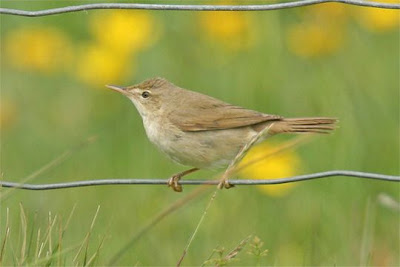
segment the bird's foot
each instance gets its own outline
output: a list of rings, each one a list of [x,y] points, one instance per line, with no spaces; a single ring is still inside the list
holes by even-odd
[[[221,180],[217,187],[219,189],[224,189],[222,188],[228,189],[233,187],[235,186],[229,183],[229,179],[223,178],[225,179],[221,179]]]
[[[176,192],[182,192],[183,190],[182,185],[181,185],[178,183],[182,176],[182,175],[179,174],[181,173],[174,175],[168,180],[168,187],[170,187]]]
[[[182,177],[198,170],[200,169],[196,168],[193,168],[188,170],[187,170],[174,175],[168,180],[168,187],[170,187],[176,192],[182,192],[183,190],[183,186],[178,183]]]

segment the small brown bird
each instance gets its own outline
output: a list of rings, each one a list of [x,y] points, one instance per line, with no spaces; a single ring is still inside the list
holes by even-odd
[[[173,190],[178,192],[182,191],[182,186],[177,183],[183,176],[203,168],[214,169],[228,166],[242,148],[258,133],[268,127],[267,135],[269,136],[281,133],[327,133],[335,128],[336,119],[323,117],[297,118],[284,118],[280,116],[267,114],[232,105],[209,96],[181,88],[162,78],[153,78],[132,86],[122,87],[107,85],[107,87],[127,96],[133,103],[142,117],[144,128],[149,139],[153,143],[171,159],[181,164],[194,167],[186,171],[173,175],[169,180],[168,184]],[[262,140],[268,136],[263,136]]]

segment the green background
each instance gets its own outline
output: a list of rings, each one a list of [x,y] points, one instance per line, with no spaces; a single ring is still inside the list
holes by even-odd
[[[199,22],[199,14],[194,12],[154,11],[148,12],[162,28],[162,34],[153,45],[137,54],[132,66],[128,65],[128,75],[115,83],[123,85],[133,84],[154,76],[164,77],[180,86],[216,97],[231,103],[264,112],[288,117],[315,116],[332,116],[340,119],[340,127],[333,135],[317,137],[296,150],[302,161],[304,173],[343,169],[399,175],[399,28],[381,33],[371,32],[352,19],[345,23],[345,41],[335,53],[309,58],[298,57],[288,49],[284,34],[290,26],[301,22],[304,8],[286,10],[249,13],[256,27],[257,41],[249,48],[231,52],[216,42],[205,38]],[[15,68],[4,50],[7,35],[17,29],[31,25],[51,25],[64,31],[74,44],[90,39],[88,24],[91,16],[101,11],[89,11],[47,17],[29,18],[1,15],[1,99],[14,102],[16,114],[11,126],[1,128],[1,174],[4,181],[20,181],[67,150],[74,150],[68,158],[37,177],[30,183],[51,183],[93,179],[120,178],[165,178],[186,168],[169,161],[146,138],[139,115],[127,99],[110,91],[85,84],[69,72],[57,72],[51,75]],[[242,186],[219,192],[209,209],[184,260],[183,265],[201,265],[217,247],[224,247],[229,251],[248,235],[257,235],[264,243],[263,248],[270,252],[259,262],[264,265],[399,265],[399,211],[380,204],[379,195],[387,195],[399,202],[399,184],[346,177],[336,177],[299,183],[288,195],[278,198],[266,195],[253,186]],[[49,213],[64,225],[75,204],[76,209],[62,239],[61,264],[70,265],[88,231],[98,205],[100,209],[90,237],[88,252],[89,258],[105,238],[95,264],[104,265],[162,210],[195,190],[195,186],[186,186],[180,195],[163,186],[132,186],[109,186],[43,191],[15,190],[3,197],[8,190],[2,188],[0,238],[3,243],[6,227],[6,214],[9,209],[10,234],[4,249],[3,265],[15,265],[20,258],[23,236],[21,229],[20,203],[26,212],[29,251],[25,263],[33,264],[37,232],[40,227],[43,235],[47,226]],[[117,262],[122,265],[175,265],[183,251],[214,191],[212,188],[169,215],[134,242]],[[68,5],[73,2],[25,2],[3,2],[1,7],[37,9]],[[247,245],[233,265],[255,265],[257,258],[245,252],[251,247]],[[97,136],[96,141],[78,149],[74,148],[91,136]],[[201,171],[190,177],[211,178],[215,172]],[[53,247],[58,242],[58,222],[53,233]],[[82,253],[77,262],[84,264]],[[356,13],[360,7],[350,9]]]

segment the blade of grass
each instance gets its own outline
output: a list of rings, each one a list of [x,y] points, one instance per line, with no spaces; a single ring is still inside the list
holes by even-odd
[[[63,231],[62,220],[59,220],[59,232],[58,239],[57,250],[53,250],[53,251],[57,251],[58,256],[57,259],[57,266],[61,266],[61,253],[62,243]],[[55,256],[54,254],[53,256]]]
[[[178,260],[177,265],[177,266],[181,266],[181,264],[185,256],[199,229],[211,205],[217,196],[218,190],[215,190],[206,207],[194,231],[189,239],[189,240],[184,250],[183,251],[181,258]]]
[[[48,239],[48,249],[49,249],[48,251],[51,256],[53,250],[52,249],[52,233],[53,227],[51,227],[49,228]],[[52,221],[51,216],[52,218],[51,213],[50,211],[49,214],[48,218],[50,226],[51,224],[55,225],[56,220],[57,216],[56,214],[52,223],[51,219]]]
[[[70,213],[64,228],[63,231],[63,236],[67,228],[68,227],[74,213],[76,208],[76,203],[75,203]]]
[[[167,207],[162,211],[156,215],[145,225],[111,258],[107,265],[115,265],[121,258],[136,242],[143,235],[162,220],[170,214],[187,204],[198,196],[205,192],[209,185],[204,185],[199,187],[194,190],[189,194],[183,198],[178,200]],[[261,160],[274,154],[294,146],[301,142],[304,138],[301,139],[284,146],[281,150],[269,152],[257,159],[252,161],[248,164],[246,164],[246,167],[256,163]],[[235,171],[231,170],[231,174],[236,173],[236,171],[241,169],[235,169]],[[215,176],[217,177],[221,177],[222,173]]]
[[[268,136],[268,132],[272,125],[266,127],[251,139],[238,153],[228,166],[222,175],[221,174],[220,182],[217,187],[218,189],[222,189],[223,187],[230,188],[229,183],[229,179],[237,170],[237,165],[245,155],[248,150],[262,137]],[[215,192],[211,198],[202,215],[199,221],[184,250],[182,255],[177,264],[177,266],[180,266],[184,258],[187,253],[194,238],[199,228],[207,213],[207,212],[215,198],[217,193]],[[278,151],[282,151],[298,143],[299,142],[293,142],[289,145],[283,147],[279,150],[272,151],[267,155],[272,155],[277,153]],[[258,158],[251,162],[253,164],[265,158],[265,156]]]
[[[66,224],[63,228],[59,229],[60,233],[59,240],[63,238],[66,230],[71,220],[71,219],[76,207],[76,205],[75,203],[68,217]],[[61,244],[59,241],[53,249],[53,251],[59,250],[59,246],[61,246]],[[60,221],[60,225],[62,225],[62,220],[58,220]]]
[[[57,221],[58,217],[58,215],[55,215],[53,219],[52,218],[51,212],[49,212],[48,221],[49,226],[45,242],[45,245],[47,242],[48,246],[48,250],[46,252],[46,257],[45,257],[47,260],[46,266],[50,266],[53,260],[53,256],[52,258],[53,252],[52,237],[53,229]]]
[[[311,136],[309,135],[304,135],[302,136],[298,136],[282,144],[273,150],[267,151],[259,156],[247,162],[247,163],[240,166],[236,166],[233,170],[232,173],[237,173],[242,170],[247,168],[264,159],[275,155],[283,152],[289,149],[293,148],[310,140]]]
[[[44,242],[42,242],[42,243],[39,250],[38,254],[38,258],[40,258],[42,253],[46,246],[49,242],[49,235],[52,231],[51,230],[54,226],[56,221],[57,215],[54,218],[54,220],[51,219],[51,212],[49,212],[49,216],[50,216],[48,220],[48,224],[44,238]],[[47,252],[46,254],[48,254]]]
[[[55,167],[63,162],[70,156],[74,153],[80,150],[90,144],[97,140],[97,136],[93,136],[88,138],[83,142],[78,145],[67,150],[52,160],[35,171],[26,177],[27,178],[22,179],[20,183],[21,185],[37,177],[50,169]],[[14,187],[16,188],[11,188],[6,191],[3,194],[0,189],[0,201],[6,199],[7,196],[16,189],[18,189],[18,187]]]
[[[91,225],[90,228],[88,235],[88,237],[86,243],[85,250],[84,265],[86,265],[86,262],[88,255],[89,240],[94,227],[94,224],[96,220],[100,207],[100,204],[97,209],[96,213],[94,217]]]
[[[0,266],[2,266],[2,264],[4,257],[6,244],[9,236],[10,231],[9,222],[9,209],[7,206],[6,213],[6,218],[5,233],[1,248],[0,253]]]
[[[41,228],[39,228],[37,233],[36,244],[35,254],[34,257],[35,255],[35,260],[34,265],[38,265],[36,264],[38,259],[39,259],[39,244],[41,244],[40,240],[41,234]]]
[[[81,247],[81,243],[79,243],[69,248],[63,250],[60,254],[63,255],[79,247],[80,245]],[[43,258],[39,260],[34,263],[34,267],[35,266],[41,265],[46,262],[47,267],[49,264],[49,262],[47,258]],[[54,254],[54,257],[58,257],[59,252],[58,252]]]
[[[184,197],[174,202],[168,206],[163,210],[150,219],[147,224],[146,224],[126,243],[110,260],[107,265],[115,265],[121,259],[122,255],[126,253],[140,238],[163,219],[175,211],[184,206],[197,197],[206,192],[209,187],[208,185],[204,185],[197,188]]]
[[[104,235],[96,251],[89,260],[86,265],[87,266],[91,265],[99,254],[99,252],[103,245],[105,238],[105,237]]]
[[[22,238],[22,242],[21,246],[20,255],[19,265],[23,265],[25,261],[26,257],[26,251],[27,233],[27,220],[25,212],[21,203],[19,203],[20,207],[20,214],[21,224]]]
[[[264,136],[268,136],[268,131],[271,127],[273,124],[267,126],[261,131],[256,135],[250,139],[248,143],[243,146],[232,161],[230,163],[223,174],[222,175],[220,179],[220,183],[218,184],[217,188],[221,189],[225,187],[226,188],[230,188],[229,183],[228,181],[231,176],[233,173],[236,166],[244,156],[249,149],[262,137]]]
[[[79,256],[84,246],[86,245],[85,253],[84,258],[84,263],[81,265],[86,265],[86,261],[88,245],[88,242],[96,220],[98,213],[99,213],[100,205],[97,208],[96,212],[92,220],[92,222],[88,232],[85,237],[81,244],[81,245],[78,251],[73,260],[73,263],[77,264],[77,259]]]
[[[263,136],[267,135],[269,130],[272,125],[269,125],[256,135],[245,145],[240,150],[235,157],[230,163],[223,174],[221,175],[220,182],[217,187],[219,189],[225,188],[230,188],[228,181],[230,177],[233,173],[236,166],[244,156],[247,151]],[[189,249],[192,242],[193,242],[194,238],[198,231],[200,226],[204,219],[206,215],[208,210],[215,199],[218,191],[215,191],[209,201],[198,223],[187,244],[183,251],[181,258],[177,261],[177,266],[180,266]]]
[[[373,241],[373,233],[375,221],[375,204],[371,202],[373,201],[369,198],[366,205],[364,224],[363,233],[361,242],[360,255],[360,266],[368,266],[369,264],[370,259],[371,255],[371,245]]]
[[[26,254],[28,258],[31,253],[31,250],[33,239],[34,234],[35,224],[37,221],[37,212],[35,212],[34,219],[33,217],[30,233],[29,240]]]

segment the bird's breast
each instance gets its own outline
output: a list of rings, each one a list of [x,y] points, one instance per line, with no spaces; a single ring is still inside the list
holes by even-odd
[[[162,139],[164,134],[163,131],[162,123],[158,120],[154,118],[150,118],[146,116],[147,117],[143,117],[143,123],[145,130],[146,134],[150,141],[157,145],[162,141],[159,139]]]
[[[160,121],[156,118],[143,117],[143,122],[148,139],[153,143],[171,159],[181,164],[201,168],[217,168],[228,165],[236,155],[240,149],[255,133],[250,128],[232,129],[212,131],[188,132],[182,131],[167,120]]]

